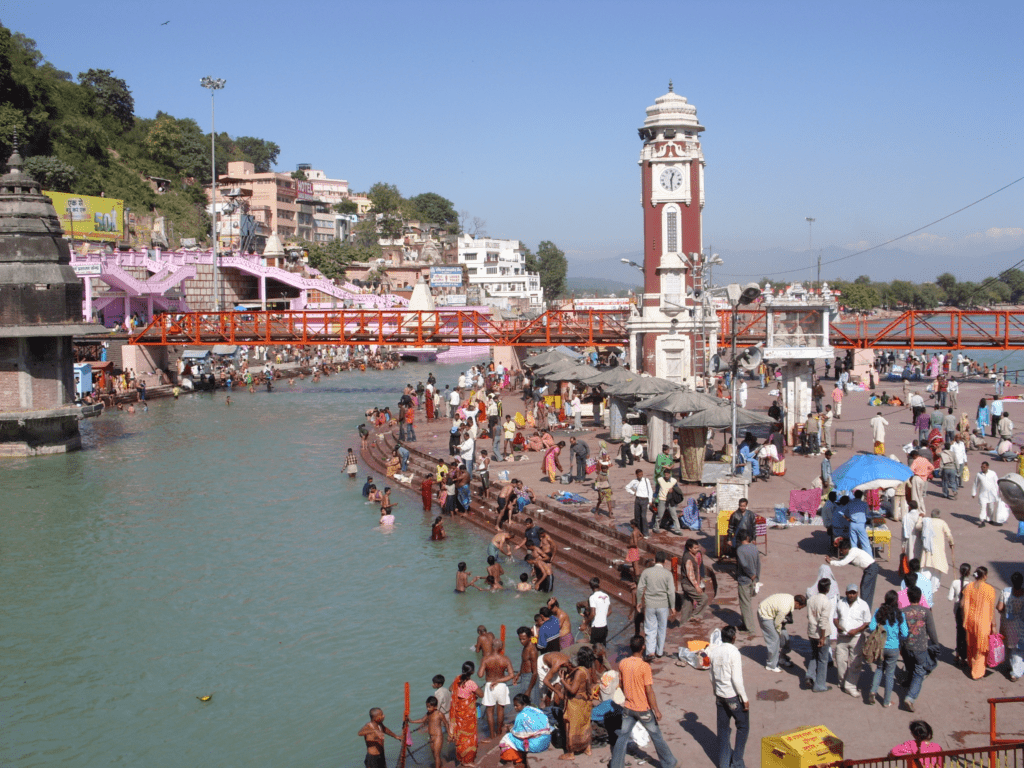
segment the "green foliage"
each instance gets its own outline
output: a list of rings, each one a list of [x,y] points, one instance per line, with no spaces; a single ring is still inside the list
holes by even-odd
[[[552,241],[543,241],[539,244],[536,257],[537,267],[540,277],[540,283],[544,290],[546,300],[554,299],[565,293],[568,264],[564,253]]]
[[[879,296],[874,287],[860,283],[839,283],[832,287],[841,291],[843,305],[855,310],[864,311],[869,311],[879,305]]]
[[[350,199],[346,199],[332,206],[334,211],[341,214],[356,214],[358,211],[358,206],[356,202]]]
[[[376,219],[378,234],[382,239],[396,240],[402,237],[404,224],[402,215],[403,199],[398,189],[395,185],[377,181],[368,191],[367,196],[371,200],[372,207],[370,212]]]
[[[25,170],[27,174],[39,182],[45,190],[58,192],[72,192],[78,174],[74,166],[68,164],[53,156],[41,156],[37,155],[29,158],[25,161]]]
[[[229,158],[233,160],[240,160],[252,162],[256,173],[265,173],[270,172],[277,161],[280,149],[276,143],[253,137],[244,136],[234,140],[234,150],[237,155]]]
[[[308,180],[305,172],[297,169],[290,174],[292,179],[303,181]]]
[[[120,123],[123,130],[129,130],[134,124],[134,100],[125,81],[119,78],[114,77],[112,70],[100,69],[91,69],[86,72],[79,74],[79,83],[92,93],[101,111],[111,116]]]
[[[371,221],[359,222],[356,227],[352,241],[333,241],[311,244],[309,248],[309,263],[330,279],[344,279],[347,267],[354,262],[366,262],[381,257],[382,250],[377,241],[377,233]]]
[[[524,265],[525,271],[535,273],[539,271],[539,267],[536,256],[528,246],[523,245]]]
[[[451,201],[435,193],[430,192],[420,194],[406,200],[406,218],[428,223],[434,223],[452,233],[457,234],[459,217]]]
[[[1024,272],[1018,269],[1009,269],[999,274],[999,281],[1006,287],[1009,292],[1009,301],[1016,303],[1020,303],[1024,298]]]

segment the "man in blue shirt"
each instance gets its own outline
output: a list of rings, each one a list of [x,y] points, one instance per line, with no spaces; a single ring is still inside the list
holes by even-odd
[[[863,491],[858,490],[854,492],[854,499],[846,506],[845,513],[850,522],[850,538],[852,547],[868,552],[872,551],[871,545],[868,539],[866,528],[868,509],[867,503],[863,499]]]
[[[560,650],[560,642],[559,638],[560,626],[558,618],[554,616],[548,606],[543,606],[535,618],[538,627],[537,644],[538,652],[543,653],[555,652]]]
[[[364,485],[362,489],[362,496],[368,499],[370,491],[370,487],[373,483],[373,479],[372,476],[368,476]]]

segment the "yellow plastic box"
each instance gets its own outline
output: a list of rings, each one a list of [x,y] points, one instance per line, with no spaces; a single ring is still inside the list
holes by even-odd
[[[767,737],[762,738],[762,749],[761,768],[814,768],[843,760],[843,743],[824,725],[817,726],[805,726]]]

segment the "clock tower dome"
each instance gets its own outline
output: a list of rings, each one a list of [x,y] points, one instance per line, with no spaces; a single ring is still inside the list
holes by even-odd
[[[644,240],[643,254],[644,292],[636,315],[630,321],[632,358],[635,369],[693,386],[702,378],[714,331],[714,313],[703,298],[702,210],[704,205],[704,159],[699,138],[704,128],[697,120],[696,108],[675,92],[670,80],[669,91],[647,108],[644,125],[637,130],[643,143],[640,155]]]

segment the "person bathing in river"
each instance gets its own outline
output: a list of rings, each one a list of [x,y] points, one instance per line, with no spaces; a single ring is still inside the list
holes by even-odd
[[[488,565],[486,570],[493,590],[503,589],[501,578],[504,573],[502,566],[497,561],[496,557],[492,556],[488,556],[487,561]]]
[[[385,716],[381,708],[374,708],[369,711],[370,720],[357,734],[364,738],[367,752],[364,761],[365,768],[387,768],[384,752],[384,735],[400,740],[398,736],[384,725]]]
[[[448,720],[438,707],[438,699],[434,696],[429,696],[426,700],[426,714],[421,718],[409,721],[410,725],[420,725],[428,731],[428,741],[434,760],[434,768],[442,768],[444,764],[440,754],[443,746],[444,736],[449,727]]]
[[[467,566],[465,562],[459,562],[457,571],[455,593],[465,593],[468,587],[473,586],[479,590],[484,592],[484,589],[476,585],[480,577],[470,578],[472,574],[467,570]]]

